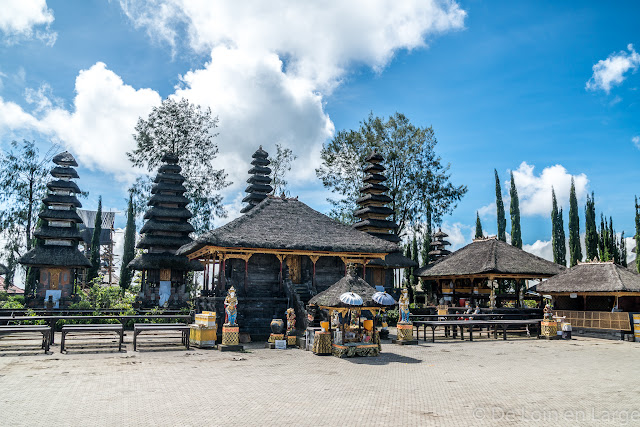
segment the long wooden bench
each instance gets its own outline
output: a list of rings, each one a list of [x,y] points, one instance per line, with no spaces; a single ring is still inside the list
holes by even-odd
[[[119,337],[118,346],[118,351],[122,351],[122,345],[124,337],[124,329],[122,324],[81,324],[77,325],[62,325],[61,346],[60,353],[64,352],[65,340],[66,335],[70,333],[76,334],[77,333],[89,333],[93,334],[100,333],[114,333]]]
[[[0,336],[17,334],[28,333],[38,333],[42,334],[42,347],[44,350],[45,354],[49,351],[51,340],[52,331],[51,327],[42,325],[2,325],[0,328]]]
[[[529,326],[535,326],[537,330],[537,337],[540,333],[540,325],[541,319],[529,319],[499,320],[477,320],[472,320],[420,321],[413,321],[418,337],[420,325],[424,328],[423,333],[423,337],[426,342],[426,328],[431,326],[432,332],[432,342],[435,342],[435,329],[440,326],[451,327],[454,329],[454,339],[455,337],[455,330],[459,327],[461,340],[464,340],[464,328],[468,328],[469,336],[469,340],[473,342],[473,331],[474,327],[482,327],[493,328],[494,332],[494,338],[497,338],[498,328],[502,329],[503,340],[507,340],[507,329],[511,326],[524,326],[529,337],[530,335]]]
[[[144,324],[136,323],[134,326],[134,332],[133,343],[134,351],[137,351],[137,336],[143,332],[147,332],[152,331],[152,332],[163,331],[177,331],[181,332],[182,344],[188,349],[190,348],[189,339],[190,328],[189,325],[182,323],[169,323],[171,324],[163,323],[150,324],[142,323]]]

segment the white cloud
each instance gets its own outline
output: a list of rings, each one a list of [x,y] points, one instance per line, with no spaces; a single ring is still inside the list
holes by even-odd
[[[57,37],[57,33],[50,31],[49,26],[53,22],[54,18],[52,11],[47,7],[46,0],[4,0],[2,3],[2,13],[0,13],[0,32],[4,33],[6,42],[12,43],[24,38],[37,38],[49,45],[53,45]]]
[[[640,149],[640,136],[633,136],[631,140],[638,149]]]
[[[533,244],[523,244],[523,250],[533,254],[549,261],[553,261],[553,249],[551,240],[547,241],[536,240]]]
[[[152,107],[160,104],[161,99],[157,92],[149,89],[136,89],[123,83],[122,79],[99,61],[89,69],[80,71],[75,84],[76,95],[73,101],[73,111],[57,106],[58,101],[49,99],[47,86],[25,92],[27,101],[35,105],[35,109],[33,113],[26,112],[17,104],[0,100],[0,131],[32,130],[47,135],[71,150],[83,166],[99,169],[113,174],[118,180],[131,180],[136,174],[125,155],[134,147],[133,132],[138,117],[148,115]]]
[[[612,54],[606,59],[598,61],[593,67],[593,74],[591,78],[586,84],[586,89],[594,91],[599,89],[603,90],[608,94],[612,87],[621,84],[625,78],[625,74],[630,70],[636,71],[640,63],[640,55],[634,49],[632,44],[628,44],[627,48],[629,52],[622,51]]]
[[[588,189],[588,180],[586,174],[572,175],[561,165],[556,165],[544,168],[539,176],[534,174],[534,166],[522,161],[518,169],[513,171],[514,178],[518,192],[521,216],[536,215],[549,216],[552,206],[552,186],[555,191],[559,207],[563,207],[568,213],[571,178],[573,177],[576,189],[576,195],[580,204],[585,199]],[[505,184],[506,188],[510,188],[510,184]]]
[[[444,222],[441,227],[442,230],[449,235],[446,239],[451,243],[449,250],[454,251],[472,242],[472,240],[475,234],[475,226],[464,224],[458,222],[451,224]]]

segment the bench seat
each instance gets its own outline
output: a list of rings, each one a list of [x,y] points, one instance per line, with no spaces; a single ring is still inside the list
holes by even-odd
[[[181,333],[182,344],[188,349],[190,348],[189,337],[190,329],[189,325],[182,323],[165,323],[167,324],[159,323],[152,324],[144,323],[135,323],[134,326],[134,334],[133,341],[134,351],[137,351],[137,336],[141,333],[147,331],[176,331]]]
[[[5,335],[27,333],[38,333],[42,334],[42,348],[44,349],[45,355],[49,350],[51,339],[52,333],[52,328],[48,326],[40,325],[2,325],[0,328],[0,335]]]
[[[70,333],[115,333],[119,336],[118,351],[122,351],[122,345],[124,337],[124,328],[122,324],[80,324],[76,325],[62,325],[61,348],[61,353],[64,352],[65,340],[66,335]]]

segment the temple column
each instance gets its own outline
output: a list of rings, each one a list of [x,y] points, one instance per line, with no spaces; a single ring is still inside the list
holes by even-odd
[[[315,295],[319,292],[317,290],[316,279],[316,262],[319,260],[320,256],[312,255],[308,256],[312,262],[313,269],[312,272],[312,289]]]
[[[278,259],[280,264],[279,267],[279,276],[278,280],[279,282],[278,287],[280,292],[282,291],[283,287],[283,267],[284,255],[275,255]]]

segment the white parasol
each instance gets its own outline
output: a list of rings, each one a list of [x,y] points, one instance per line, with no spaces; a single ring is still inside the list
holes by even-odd
[[[352,292],[346,292],[342,294],[341,294],[339,298],[341,302],[346,303],[344,304],[355,306],[359,306],[363,305],[363,300],[361,296]]]
[[[372,297],[373,301],[377,303],[378,304],[388,306],[395,305],[396,303],[395,299],[389,294],[385,292],[375,292]]]

